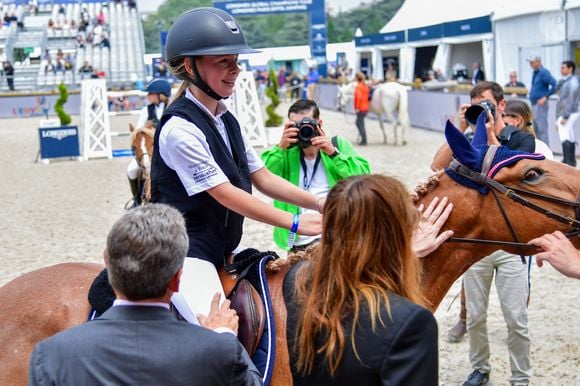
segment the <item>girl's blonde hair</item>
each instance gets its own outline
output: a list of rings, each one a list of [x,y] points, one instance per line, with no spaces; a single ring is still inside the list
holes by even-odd
[[[169,103],[169,105],[179,98],[183,96],[185,92],[192,84],[187,78],[193,76],[187,72],[185,62],[186,64],[186,60],[194,60],[193,58],[179,57],[167,63],[169,71],[179,79],[183,79],[178,90],[172,97]]]

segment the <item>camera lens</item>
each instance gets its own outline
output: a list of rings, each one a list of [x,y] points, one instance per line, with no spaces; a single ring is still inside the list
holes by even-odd
[[[310,140],[315,136],[314,133],[314,129],[312,126],[308,125],[304,125],[300,127],[299,134],[299,138],[303,140]]]
[[[298,126],[299,130],[298,137],[298,145],[304,148],[310,146],[312,138],[318,136],[317,125],[318,127],[318,122],[312,118],[306,117],[299,122]]]
[[[486,110],[483,106],[478,104],[474,104],[467,108],[465,112],[465,119],[468,124],[472,125],[476,125],[477,121],[477,119],[482,112],[486,111]],[[489,119],[486,115],[486,123]]]

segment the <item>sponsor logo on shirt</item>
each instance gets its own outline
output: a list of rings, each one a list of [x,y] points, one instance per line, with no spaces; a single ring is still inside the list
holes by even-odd
[[[192,176],[195,183],[205,183],[210,179],[218,175],[218,171],[215,166],[205,162],[192,167]]]

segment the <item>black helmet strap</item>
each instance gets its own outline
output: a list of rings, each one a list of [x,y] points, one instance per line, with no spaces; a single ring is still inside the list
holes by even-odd
[[[195,57],[191,57],[191,63],[193,72],[195,77],[193,78],[188,74],[184,77],[205,93],[212,98],[219,101],[228,98],[221,96],[211,89],[207,83],[202,79],[197,69],[195,61]]]

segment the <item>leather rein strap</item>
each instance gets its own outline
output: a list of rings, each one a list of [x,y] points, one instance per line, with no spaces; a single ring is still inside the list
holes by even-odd
[[[480,185],[489,187],[494,197],[514,241],[510,242],[495,240],[473,239],[453,237],[449,238],[446,242],[454,242],[493,245],[515,247],[519,248],[522,261],[525,262],[523,248],[535,247],[534,245],[520,242],[516,232],[509,219],[501,201],[498,196],[499,192],[509,199],[519,204],[529,208],[547,217],[570,226],[574,229],[564,235],[569,238],[580,235],[580,193],[577,201],[571,201],[559,198],[517,188],[509,187],[498,182],[488,176],[489,170],[494,157],[497,151],[498,146],[493,145],[488,148],[482,166],[482,172],[480,173],[474,171],[454,159],[452,161],[449,167],[450,170]],[[522,196],[526,196],[552,203],[575,208],[576,219],[552,211],[527,199]]]

